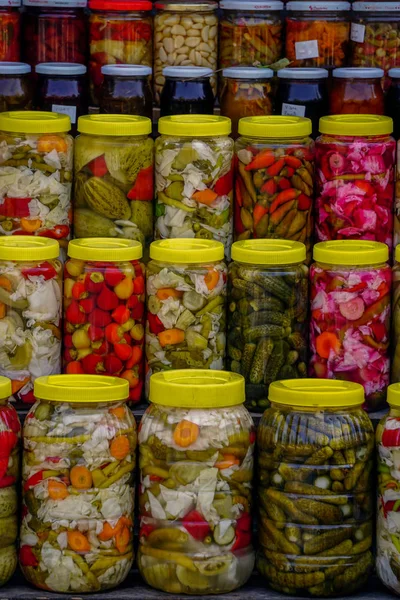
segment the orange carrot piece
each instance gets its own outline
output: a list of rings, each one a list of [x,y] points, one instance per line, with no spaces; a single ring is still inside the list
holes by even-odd
[[[109,411],[112,415],[119,419],[124,419],[126,414],[125,408],[126,407],[122,405],[114,408],[111,408]]]
[[[183,419],[176,427],[173,436],[175,443],[181,447],[187,447],[194,443],[197,439],[200,431],[198,425],[190,421]]]
[[[337,355],[341,347],[341,343],[339,339],[335,333],[329,332],[322,332],[316,339],[316,349],[318,354],[323,358],[329,358],[330,353],[332,349]]]
[[[12,291],[12,286],[11,282],[6,276],[2,275],[1,277],[0,275],[0,287],[10,292]]]
[[[169,345],[173,345],[178,344],[183,342],[185,338],[185,334],[184,331],[176,328],[171,329],[167,329],[159,333],[158,336],[159,341],[162,347]]]
[[[233,455],[225,454],[223,460],[222,460],[216,463],[215,464],[214,466],[219,469],[226,469],[231,467],[235,465],[239,465],[240,463],[239,459]]]
[[[18,392],[21,389],[29,382],[30,378],[31,377],[27,377],[22,380],[23,381],[13,380],[11,381],[12,389],[12,394],[14,394]]]
[[[41,227],[42,223],[41,219],[38,218],[36,219],[21,218],[20,223],[23,230],[29,233],[35,232],[36,231]]]
[[[63,482],[52,479],[48,479],[48,491],[49,497],[53,500],[63,500],[69,495],[67,487]]]
[[[48,153],[55,149],[58,152],[67,152],[68,146],[64,138],[57,135],[42,135],[38,141],[37,146],[37,151],[40,152]]]
[[[113,439],[110,445],[110,452],[111,456],[112,456],[118,460],[123,460],[130,452],[130,445],[128,437],[124,435],[122,435]]]
[[[209,205],[213,202],[215,201],[218,196],[218,194],[212,190],[208,188],[204,189],[206,190],[200,190],[195,192],[192,197],[193,199],[202,204]]]
[[[173,288],[161,288],[157,290],[156,295],[160,300],[165,300],[169,298],[170,297],[176,298],[180,298],[182,297],[184,292],[182,291],[177,290]]]
[[[68,531],[67,536],[68,544],[71,549],[77,552],[89,552],[91,548],[88,540],[85,535],[78,531]]]
[[[204,278],[207,287],[210,291],[214,289],[218,283],[219,279],[219,271],[213,268],[210,268]]]
[[[115,539],[115,543],[116,547],[120,553],[120,554],[124,554],[126,551],[131,537],[130,530],[125,525],[121,530],[116,533]]]
[[[91,474],[89,470],[86,466],[82,465],[75,465],[70,472],[70,478],[72,486],[77,489],[82,490],[87,490],[91,488],[93,483]]]
[[[0,319],[3,319],[6,315],[7,310],[6,309],[6,305],[2,302],[0,302]]]

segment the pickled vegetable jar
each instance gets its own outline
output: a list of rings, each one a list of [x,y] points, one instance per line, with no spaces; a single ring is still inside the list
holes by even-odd
[[[36,66],[35,71],[38,76],[36,86],[36,95],[35,104],[38,109],[66,114],[70,117],[72,134],[76,136],[77,130],[77,121],[80,116],[87,114],[89,102],[87,92],[86,74],[87,70],[86,66],[80,64],[68,63],[41,63]]]
[[[282,18],[283,2],[277,1],[245,2],[238,0],[221,0],[220,5],[222,12],[220,23],[220,45],[219,68],[226,68],[232,66],[255,66],[259,65],[266,66],[273,64],[282,58],[283,25]]]
[[[226,256],[229,257],[232,240],[233,163],[233,141],[229,136],[231,129],[230,119],[213,115],[178,115],[159,118],[158,129],[160,134],[155,143],[156,193],[155,222],[155,238],[198,238],[221,241],[224,245]]]
[[[20,60],[20,15],[19,8],[21,5],[21,0],[0,0],[0,27],[2,34],[0,40],[0,61],[10,61],[14,62]]]
[[[78,130],[81,134],[76,140],[75,163],[74,234],[76,238],[95,237],[115,237],[138,240],[145,246],[151,239],[153,232],[153,141],[149,138],[152,128],[151,120],[145,117],[126,115],[92,115],[78,118]]]
[[[154,50],[155,54],[154,59],[155,94],[156,102],[160,102],[160,96],[165,80],[163,73],[163,68],[169,66],[195,66],[206,67],[216,71],[217,67],[218,33],[218,19],[216,13],[219,3],[209,0],[164,0],[155,2],[156,12],[154,27],[155,41]],[[214,94],[216,94],[216,79],[214,76],[212,80]]]
[[[189,372],[180,370],[154,374],[151,379],[150,395],[151,405],[144,414],[139,430],[140,472],[141,481],[139,501],[140,519],[140,542],[138,558],[139,569],[146,582],[153,587],[176,594],[212,594],[229,592],[243,585],[249,579],[254,563],[251,529],[252,522],[251,513],[254,445],[256,437],[252,418],[244,407],[244,379],[238,375],[221,371],[196,370]]]
[[[394,257],[395,261],[393,269],[392,312],[392,326],[391,355],[392,360],[391,371],[391,381],[394,383],[400,382],[400,245],[396,245],[394,253]]]
[[[149,1],[113,0],[89,0],[89,7],[91,11],[89,35],[90,49],[90,61],[89,68],[92,102],[98,107],[100,96],[100,89],[103,79],[101,69],[103,65],[119,63],[152,67],[153,57],[152,45],[153,41],[151,12],[153,3]]]
[[[390,374],[390,356],[389,352],[392,272],[390,267],[387,263],[389,255],[385,244],[363,240],[337,240],[315,244],[313,254],[315,261],[310,270],[311,292],[310,347],[311,354],[309,375],[313,377],[347,380],[362,384],[365,391],[365,410],[378,410],[384,405]]]
[[[268,386],[273,380],[306,377],[307,371],[308,325],[307,321],[308,305],[308,269],[305,265],[306,251],[305,245],[299,242],[279,240],[266,240],[258,239],[235,242],[232,248],[232,260],[228,274],[228,298],[229,302],[227,340],[227,365],[229,370],[242,374],[246,381],[246,401],[249,409],[262,412],[268,405]]]
[[[12,379],[12,388],[13,400],[28,403],[33,403],[33,383],[36,378],[43,375],[57,374],[61,372],[61,311],[62,289],[62,265],[58,259],[59,246],[56,240],[39,237],[12,236],[0,238],[0,329],[1,333],[0,374]]]
[[[51,112],[29,111],[2,112],[0,119],[0,235],[32,235],[58,239],[62,247],[66,246],[70,234],[71,220],[71,197],[73,158],[73,138],[67,133],[71,127],[69,116]]]
[[[211,69],[203,67],[191,67],[180,66],[176,67],[164,67],[163,74],[166,80],[161,93],[160,104],[160,116],[165,116],[181,114],[213,114],[215,101],[211,83],[211,79],[213,72]]]
[[[347,55],[350,31],[349,2],[309,2],[289,1],[286,6],[287,11],[286,22],[286,58],[292,62],[291,66],[312,67],[338,67],[345,66]]]
[[[22,524],[21,529],[20,564],[24,575],[29,582],[39,588],[55,592],[93,593],[116,587],[127,577],[133,562],[134,475],[137,437],[134,417],[126,405],[129,384],[121,378],[80,375],[59,375],[39,378],[34,385],[37,401],[25,419],[24,431]]]
[[[392,249],[394,199],[395,157],[396,143],[390,135],[393,129],[393,121],[388,116],[361,115],[335,115],[321,118],[319,127],[321,135],[316,139],[316,190],[315,231],[316,241],[340,239],[358,239],[375,240],[386,244]]]
[[[123,114],[143,116],[152,119],[153,113],[153,103],[152,90],[150,82],[150,78],[152,71],[151,67],[139,65],[121,64],[114,65],[106,65],[101,68],[101,72],[103,76],[103,82],[100,89],[99,97],[100,113]]]
[[[354,67],[352,68],[346,68],[334,69],[332,73],[332,84],[330,92],[330,113],[334,115],[337,114],[374,114],[381,115],[385,114],[384,97],[381,82],[385,72],[379,68],[362,68]]]
[[[378,425],[376,435],[378,458],[378,506],[377,529],[377,551],[376,564],[377,572],[383,584],[396,594],[400,594],[400,533],[397,514],[400,502],[399,483],[400,478],[398,458],[400,442],[400,394],[399,383],[388,386],[387,399],[390,409],[388,414],[384,416]]]
[[[276,114],[305,117],[310,119],[312,123],[312,136],[315,140],[318,134],[319,119],[328,113],[328,90],[327,81],[329,73],[326,69],[318,68],[311,68],[295,67],[281,69],[277,72],[278,82],[278,86],[275,99],[275,110]]]
[[[230,118],[232,122],[232,136],[236,138],[238,135],[238,123],[241,118],[262,115],[270,115],[273,111],[273,89],[272,85],[274,73],[272,69],[267,68],[245,67],[233,67],[223,70],[223,77],[224,81],[220,99],[221,114]]]
[[[400,120],[397,118],[400,110],[400,68],[394,68],[389,70],[388,75],[390,79],[390,85],[389,85],[385,100],[385,114],[393,119],[394,128],[393,131],[393,136],[397,141],[400,137]]]
[[[307,379],[275,382],[269,388],[270,407],[263,415],[258,432],[258,472],[259,536],[260,548],[257,559],[258,570],[266,578],[273,589],[294,595],[322,597],[347,596],[360,588],[366,582],[373,565],[372,547],[374,500],[372,476],[374,443],[373,425],[361,406],[363,402],[363,390],[360,385],[346,381],[335,381]]]
[[[150,247],[150,260],[147,266],[146,285],[147,289],[146,346],[146,362],[147,384],[151,374],[160,371],[186,368],[223,369],[225,357],[225,324],[227,268],[224,262],[224,250],[221,243],[210,240],[182,239],[154,241]]]
[[[0,62],[0,112],[12,110],[30,110],[32,107],[32,91],[30,83],[31,66],[25,63],[11,62]]]
[[[260,238],[276,238],[303,242],[307,249],[307,262],[311,261],[312,206],[314,178],[314,143],[309,136],[311,132],[311,121],[307,118],[287,116],[266,116],[262,117],[247,117],[239,121],[239,138],[235,145],[236,158],[235,211],[235,236],[238,241],[255,237]]]
[[[88,0],[23,0],[24,11],[23,16],[23,41],[22,48],[24,60],[33,66],[39,63],[48,62],[62,62],[86,64],[87,58],[87,32],[85,10]]]

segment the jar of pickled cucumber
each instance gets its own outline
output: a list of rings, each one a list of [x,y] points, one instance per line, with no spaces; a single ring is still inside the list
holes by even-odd
[[[308,308],[308,268],[305,263],[306,255],[305,245],[299,242],[257,239],[235,242],[232,247],[232,261],[229,266],[228,277],[227,369],[244,375],[246,383],[246,405],[250,410],[262,412],[268,405],[268,386],[273,380],[292,379],[307,376],[308,324],[307,320]]]
[[[14,236],[0,238],[0,330],[1,334],[0,375],[11,378],[13,401],[27,403],[34,403],[33,388],[34,380],[40,376],[61,373],[61,315],[62,293],[62,263],[58,260],[59,252],[59,245],[57,241],[41,237]]]
[[[310,360],[309,375],[314,377],[345,380],[360,383],[365,387],[365,410],[378,410],[384,406],[387,388],[390,378],[390,356],[389,351],[392,271],[387,261],[389,257],[388,248],[385,244],[363,240],[336,240],[315,244],[313,254],[315,262],[310,269],[311,296],[310,339]]]
[[[129,392],[128,382],[120,378],[91,375],[59,375],[39,378],[35,383],[35,396],[37,400],[24,421],[23,493],[20,558],[22,571],[27,580],[36,587],[54,592],[78,594],[88,592],[93,594],[116,587],[126,578],[132,566],[133,554],[134,476],[137,440],[135,419],[126,404]]]
[[[178,370],[161,372],[151,377],[150,390],[151,405],[144,414],[139,428],[140,476],[139,513],[140,517],[140,542],[138,558],[139,569],[146,582],[153,587],[173,594],[213,594],[230,592],[243,585],[250,577],[254,564],[254,554],[252,544],[252,489],[254,444],[256,436],[252,418],[244,406],[244,379],[239,375],[222,371],[197,370],[191,371]]]
[[[191,115],[166,116],[159,119],[158,130],[160,134],[155,143],[156,197],[154,239],[167,238],[196,238],[221,241],[224,245],[226,255],[229,260],[232,236],[233,168],[233,140],[228,136],[231,132],[231,122],[229,118],[215,115]]]
[[[273,589],[293,595],[322,597],[343,596],[356,591],[366,582],[373,565],[372,544],[374,504],[375,500],[372,484],[374,441],[373,425],[362,407],[364,397],[362,385],[346,381],[305,379],[273,382],[268,390],[271,407],[264,412],[258,431],[258,462],[259,552],[257,558],[257,568]]]
[[[152,373],[187,368],[220,370],[224,368],[226,339],[225,330],[226,290],[227,268],[224,262],[224,249],[222,244],[213,240],[185,239],[178,239],[154,241],[150,247],[150,260],[147,265],[146,282],[147,290],[146,343],[146,381],[148,393],[149,379]]]
[[[12,576],[17,566],[18,508],[19,473],[20,461],[20,448],[21,428],[19,418],[15,409],[9,402],[12,392],[12,384],[8,378],[0,377],[0,488],[0,586],[4,585]]]

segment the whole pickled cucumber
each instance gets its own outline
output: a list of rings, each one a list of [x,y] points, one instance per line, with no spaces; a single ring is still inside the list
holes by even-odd
[[[83,185],[83,192],[87,204],[92,210],[109,219],[117,219],[126,220],[131,217],[131,210],[127,199],[123,191],[114,185],[106,181],[99,177],[92,177]]]
[[[258,270],[251,271],[249,268],[239,268],[239,276],[246,281],[262,287],[263,289],[277,297],[278,299],[283,300],[286,304],[290,304],[294,303],[295,299],[291,288],[285,283],[281,277],[265,275],[266,274],[260,274]]]
[[[249,328],[244,331],[245,342],[251,342],[257,340],[262,337],[280,338],[284,335],[284,331],[282,327],[278,325],[270,324],[261,325]]]
[[[254,355],[256,351],[257,345],[251,342],[245,344],[243,349],[242,358],[242,373],[246,380],[250,373],[250,368],[251,370]]]
[[[269,360],[266,368],[264,374],[264,383],[268,384],[275,380],[277,376],[285,361],[284,348],[283,341],[278,339],[274,345],[273,352]]]
[[[74,233],[76,238],[97,237],[117,237],[118,233],[115,225],[113,221],[88,209],[83,208],[79,208],[74,210]]]
[[[261,338],[258,343],[251,366],[249,376],[250,383],[255,384],[259,384],[263,382],[264,378],[264,371],[272,352],[274,348],[274,344],[272,340],[268,338]]]
[[[245,320],[247,327],[251,327],[268,324],[283,325],[284,321],[284,315],[279,312],[268,310],[264,310],[260,311],[254,312],[247,316]]]

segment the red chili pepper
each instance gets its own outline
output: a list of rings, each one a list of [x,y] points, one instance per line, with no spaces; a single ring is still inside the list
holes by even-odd
[[[232,169],[227,173],[218,179],[214,186],[213,190],[220,196],[228,195],[232,191],[233,187],[233,171]]]
[[[92,160],[87,166],[91,172],[93,176],[98,177],[103,177],[107,174],[108,170],[104,155],[102,155]]]
[[[144,278],[141,274],[140,276],[136,277],[133,282],[134,289],[134,293],[139,295],[145,292],[145,288]]]
[[[157,335],[163,331],[165,330],[165,328],[163,324],[157,315],[153,315],[152,313],[148,312],[147,317],[148,323],[149,321],[149,326],[150,332]]]
[[[280,158],[270,166],[266,169],[267,174],[271,176],[275,176],[279,175],[280,171],[281,171],[285,164],[284,158]],[[288,169],[290,168],[289,166]]]
[[[252,537],[250,532],[240,531],[236,531],[236,538],[234,543],[231,549],[232,552],[245,548],[251,544],[251,539]]]
[[[116,286],[124,279],[124,275],[119,269],[112,267],[106,270],[104,275],[106,283],[111,287],[115,287]]]
[[[44,470],[40,470],[28,478],[26,482],[24,484],[24,490],[27,491],[33,487],[37,485],[42,482],[44,478],[43,473],[44,475]]]
[[[90,325],[88,330],[88,334],[91,341],[93,342],[102,340],[104,337],[104,331],[102,328],[95,325]],[[64,339],[64,346],[65,344],[65,337]],[[72,341],[72,337],[71,335],[71,339]]]
[[[261,188],[261,192],[264,193],[271,195],[275,194],[277,190],[277,185],[274,180],[275,179],[271,178],[264,183]]]
[[[292,186],[289,180],[285,177],[281,177],[278,182],[278,186],[281,191],[291,188]]]
[[[80,306],[86,314],[90,314],[95,308],[95,300],[92,296],[91,298],[86,298],[79,301]]]
[[[43,276],[45,280],[49,280],[54,278],[58,275],[55,269],[49,262],[45,261],[37,266],[38,267],[34,267],[27,269],[23,269],[22,274],[25,278]]]
[[[98,296],[96,302],[98,307],[103,310],[108,311],[112,311],[116,309],[119,304],[119,300],[115,292],[111,290],[105,284],[102,290]]]
[[[140,537],[142,536],[146,537],[156,529],[156,527],[152,525],[146,524],[140,527],[139,535]]]
[[[16,444],[18,439],[16,434],[12,431],[0,431],[0,458],[6,458],[8,462],[8,460],[12,450]]]
[[[109,355],[105,357],[104,362],[106,373],[108,373],[111,375],[119,374],[123,368],[123,364],[121,360],[117,356],[113,355]]]
[[[5,217],[16,218],[25,218],[30,216],[29,204],[33,198],[21,198],[5,197],[3,202],[0,205],[0,215]]]
[[[135,387],[129,390],[129,400],[133,403],[135,403],[140,402],[142,394],[143,385],[143,381],[139,381],[138,385]]]
[[[18,433],[21,429],[21,427],[17,412],[12,406],[4,406],[0,408],[0,420],[10,429],[15,433]]]
[[[66,310],[65,317],[67,321],[73,325],[77,325],[84,324],[86,320],[86,317],[82,307],[81,307],[77,301],[73,300]]]
[[[386,326],[383,323],[379,322],[374,322],[376,323],[371,323],[370,327],[373,333],[374,337],[377,342],[381,342],[386,338],[388,334]]]
[[[53,239],[63,239],[68,237],[70,233],[70,227],[66,225],[58,225],[53,228],[54,229],[48,230],[44,230],[40,231],[38,235],[42,237],[47,237]]]
[[[32,567],[36,567],[39,563],[38,559],[36,557],[33,552],[32,548],[28,545],[24,545],[20,547],[19,555],[19,559],[22,566]]]
[[[151,165],[148,167],[140,170],[137,176],[135,183],[127,195],[130,200],[149,201],[153,201],[154,191],[154,183],[153,166]]]
[[[138,302],[134,308],[132,308],[131,317],[136,320],[141,320],[144,314],[144,303],[142,302]],[[131,296],[136,298],[138,297],[136,296]],[[128,305],[129,307],[129,303],[128,301]]]
[[[104,282],[104,277],[102,273],[97,271],[93,271],[95,272],[88,273],[85,278],[85,282],[86,290],[90,293],[95,294],[99,294],[103,288]]]
[[[400,446],[400,427],[396,429],[385,429],[382,435],[382,442],[381,442],[384,447],[396,447]],[[400,418],[396,418],[396,420],[400,422]]]
[[[297,203],[298,209],[303,211],[308,210],[311,206],[311,200],[306,194],[302,193],[298,196],[297,201]]]
[[[128,321],[130,317],[130,310],[124,305],[120,305],[113,311],[112,315],[111,315],[114,321],[120,325],[122,325]]]
[[[104,372],[105,368],[103,362],[103,358],[99,355],[93,354],[89,354],[82,359],[82,365],[86,373],[91,374],[98,374]]]
[[[198,511],[192,510],[183,518],[182,523],[185,528],[192,537],[198,541],[202,541],[208,535],[210,531],[210,527],[208,523]]]
[[[89,323],[94,326],[98,328],[104,328],[111,323],[112,319],[109,313],[98,308],[96,308],[88,317]]]
[[[132,350],[131,346],[126,343],[116,343],[118,344],[114,344],[114,351],[117,356],[123,361],[126,361],[130,359],[132,355]]]
[[[8,487],[12,485],[16,482],[16,477],[9,475],[7,476],[5,476],[0,479],[0,488],[3,488]]]

